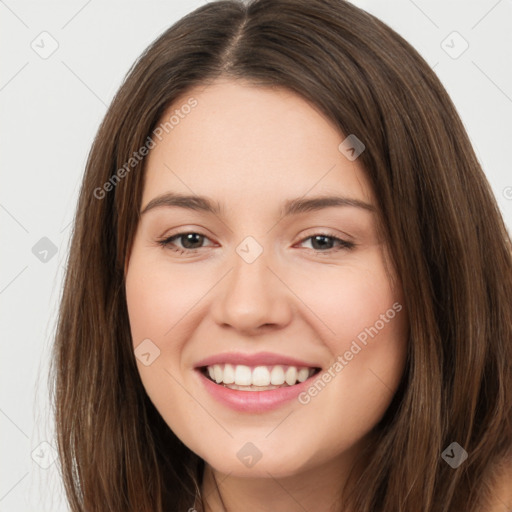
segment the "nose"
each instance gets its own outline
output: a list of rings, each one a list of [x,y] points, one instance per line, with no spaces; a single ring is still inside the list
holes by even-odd
[[[292,305],[293,295],[275,270],[269,267],[265,250],[254,262],[248,263],[235,254],[233,268],[217,287],[217,295],[212,302],[212,313],[217,324],[223,328],[230,327],[248,335],[257,334],[272,327],[276,329],[282,328],[290,323],[293,309]]]

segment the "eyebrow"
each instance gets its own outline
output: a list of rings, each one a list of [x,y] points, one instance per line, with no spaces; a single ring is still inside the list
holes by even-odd
[[[370,204],[358,199],[339,196],[329,196],[326,195],[307,198],[302,197],[288,200],[284,202],[281,212],[281,217],[285,217],[332,207],[341,207],[346,206],[360,208],[371,212],[375,212],[376,208]],[[192,195],[186,195],[169,192],[153,198],[141,211],[141,215],[153,209],[160,207],[179,207],[202,212],[211,213],[215,215],[221,215],[222,209],[220,203],[215,202],[204,196]]]

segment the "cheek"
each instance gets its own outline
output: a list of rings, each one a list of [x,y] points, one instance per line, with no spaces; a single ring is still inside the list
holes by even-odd
[[[163,417],[173,429],[184,430],[182,418],[190,418],[186,414],[194,409],[194,403],[183,390],[181,386],[182,377],[180,363],[187,338],[183,331],[193,306],[206,292],[208,288],[201,279],[193,279],[189,272],[169,271],[170,266],[158,251],[147,249],[135,242],[125,279],[127,306],[134,350],[135,354],[149,352],[151,358],[149,364],[144,364],[143,358],[137,357],[136,363],[144,387],[150,399]],[[145,347],[143,351],[137,347]]]
[[[408,321],[401,291],[395,292],[391,286],[380,257],[366,259],[365,265],[350,265],[332,270],[336,275],[336,280],[327,272],[317,275],[313,288],[304,287],[299,292],[304,301],[315,314],[319,328],[325,335],[322,340],[331,354],[331,364],[318,377],[300,398],[307,418],[320,418],[325,428],[329,447],[340,447],[347,442],[354,442],[357,438],[370,430],[380,419],[389,405],[402,377],[407,351],[407,329]],[[341,430],[347,437],[340,435]],[[334,428],[328,429],[327,424]]]
[[[164,258],[154,258],[151,254],[147,255],[143,249],[134,249],[126,277],[126,290],[127,304],[134,346],[147,338],[153,339],[159,344],[169,338],[169,334],[179,323],[208,290],[208,284],[187,272],[174,269],[170,272],[170,267]]]
[[[400,290],[393,290],[388,276],[385,271],[381,251],[375,250],[342,266],[334,267],[326,267],[315,273],[314,279],[308,278],[304,275],[294,281],[294,290],[317,318],[315,330],[323,334],[322,340],[329,348],[333,357],[343,353],[349,349],[352,341],[358,338],[363,344],[366,339],[372,339],[370,332],[376,336],[373,326],[377,328],[379,339],[394,339],[400,335],[405,323],[401,319],[406,316],[402,305],[403,299]]]

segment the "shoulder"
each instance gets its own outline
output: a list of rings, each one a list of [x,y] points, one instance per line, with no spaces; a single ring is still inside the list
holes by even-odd
[[[499,465],[496,470],[492,482],[488,487],[486,511],[493,512],[508,512],[512,511],[512,459],[508,459],[507,461]]]

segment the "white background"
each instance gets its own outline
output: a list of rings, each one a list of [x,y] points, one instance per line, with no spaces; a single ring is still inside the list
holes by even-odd
[[[67,511],[56,463],[51,464],[53,437],[47,398],[47,371],[72,217],[87,155],[95,133],[110,101],[132,63],[155,38],[185,14],[204,4],[204,0],[131,1],[95,0],[40,1],[0,0],[0,59],[1,153],[0,223],[1,229],[0,274],[1,349],[0,394],[0,512]],[[512,182],[509,151],[512,144],[512,0],[392,0],[359,0],[353,2],[380,18],[413,44],[439,76],[454,101],[497,198],[509,229],[512,224]],[[455,30],[469,43],[469,48],[456,60],[447,54],[441,44]],[[57,253],[44,263],[33,254],[32,247],[45,236],[56,246]],[[51,48],[50,36],[39,36],[45,30],[58,42],[58,49],[47,59],[42,59],[30,44]],[[456,51],[463,42],[452,36],[444,44]]]

